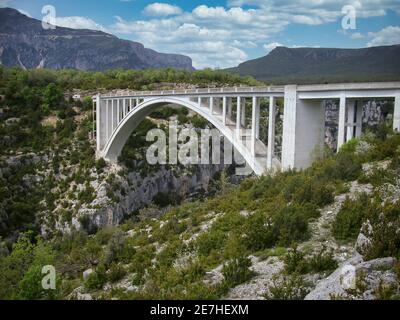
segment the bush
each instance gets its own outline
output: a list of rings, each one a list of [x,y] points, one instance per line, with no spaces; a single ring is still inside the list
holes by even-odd
[[[84,286],[89,290],[98,290],[102,289],[107,280],[106,270],[105,270],[104,266],[99,266],[96,270],[96,271],[90,274],[86,280]]]
[[[383,209],[382,214],[377,215],[376,219],[371,219],[372,228],[373,230],[371,244],[366,249],[364,257],[368,260],[385,257],[393,257],[400,258],[400,208],[400,202],[393,204],[387,204]],[[380,214],[380,211],[376,212]]]
[[[245,235],[247,236],[243,239],[244,243],[249,250],[256,251],[262,250],[270,247],[274,245],[277,240],[272,223],[272,218],[267,218],[265,214],[260,212],[257,212],[248,218],[243,226]]]
[[[109,272],[107,275],[108,280],[113,283],[120,280],[126,275],[126,271],[125,270],[121,265],[114,263],[110,266]]]
[[[343,204],[339,212],[336,216],[332,228],[332,232],[336,239],[341,240],[355,240],[359,233],[362,225],[363,219],[366,214],[366,211],[369,205],[369,198],[367,194],[362,194],[358,199],[354,200],[347,198]]]
[[[272,285],[268,287],[268,293],[264,296],[268,300],[303,300],[310,291],[308,284],[304,281],[302,277],[296,274],[293,275],[280,277],[277,275],[273,276],[272,281]]]
[[[307,258],[306,258],[304,253],[298,250],[296,244],[286,255],[284,258],[284,269],[285,273],[290,274],[295,274],[293,273],[301,274],[314,273],[318,273],[326,271],[332,271],[336,269],[338,265],[334,259],[332,250],[328,251],[324,245],[318,252]]]
[[[104,168],[105,168],[107,164],[105,160],[103,159],[105,158],[101,158],[96,161],[96,169],[98,174],[102,173]]]
[[[308,224],[308,220],[309,218],[317,216],[317,213],[315,207],[309,205],[305,206],[299,205],[290,205],[285,208],[274,218],[274,222],[273,224],[278,240],[277,244],[280,246],[288,246],[297,241],[302,241],[308,239],[309,235]]]
[[[135,249],[129,245],[126,241],[124,233],[118,229],[112,236],[105,250],[104,264],[109,265],[113,262],[117,262],[120,261],[129,262],[135,253]]]
[[[243,255],[242,257],[233,259],[227,263],[223,266],[222,272],[224,276],[224,280],[225,284],[229,287],[233,287],[247,281],[252,277],[254,273],[249,269],[251,266],[251,260]]]
[[[334,260],[333,255],[333,251],[331,250],[328,251],[326,247],[324,245],[321,250],[312,256],[309,260],[310,271],[317,272],[331,271],[335,270],[338,266],[338,264],[336,260]]]
[[[227,237],[227,235],[223,232],[219,230],[214,230],[202,234],[197,238],[196,242],[196,246],[198,250],[199,255],[204,256],[208,256],[211,252],[211,251],[220,249],[224,244]]]

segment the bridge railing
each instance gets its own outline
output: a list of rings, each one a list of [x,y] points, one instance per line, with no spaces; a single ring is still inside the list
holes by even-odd
[[[165,90],[153,91],[134,91],[126,90],[115,93],[102,94],[101,97],[103,98],[120,97],[133,97],[156,96],[186,95],[211,94],[226,93],[230,94],[235,93],[284,93],[284,87],[276,86],[269,86],[267,87],[233,87],[211,88],[184,89]]]

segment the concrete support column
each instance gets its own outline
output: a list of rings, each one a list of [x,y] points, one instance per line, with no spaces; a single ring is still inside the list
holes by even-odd
[[[101,128],[105,128],[103,127],[101,127],[101,119],[104,118],[104,114],[103,113],[104,108],[101,108],[101,103],[104,101],[101,101],[100,96],[99,94],[98,94],[95,101],[96,107],[96,150],[99,151],[101,150]]]
[[[337,151],[339,151],[341,147],[345,142],[346,124],[345,117],[346,119],[346,98],[345,93],[342,93],[340,98],[339,109],[338,131],[338,140]]]
[[[275,99],[274,97],[270,97],[269,106],[269,114],[268,135],[268,144],[267,149],[268,147],[267,156],[267,169],[271,169],[273,164],[273,160],[275,151],[275,126],[276,114]]]
[[[242,98],[238,96],[237,101],[236,120],[236,134],[238,139],[240,139],[241,133],[241,117],[242,113],[241,109],[242,107],[241,102],[242,104]]]
[[[110,134],[109,137],[111,136],[114,130],[114,116],[115,104],[115,100],[112,101],[111,114],[111,129],[109,133]]]
[[[291,168],[295,168],[299,169],[306,168],[312,163],[314,152],[318,149],[322,149],[324,144],[325,126],[325,109],[321,100],[302,100],[298,99],[297,90],[297,85],[290,85],[285,87],[284,121],[283,126],[282,163],[282,169],[287,170]]]
[[[393,125],[393,129],[398,132],[400,132],[400,92],[397,92],[395,96],[394,107]]]
[[[229,97],[227,99],[227,118],[228,116],[231,120],[232,118],[232,99],[233,98]]]
[[[113,109],[113,128],[112,133],[114,132],[118,125],[119,121],[119,99],[116,99],[115,101],[115,105]]]
[[[360,137],[362,134],[362,127],[363,107],[362,100],[356,100],[356,126],[355,135],[356,137]]]
[[[110,117],[110,104],[111,100],[107,100],[106,105],[106,124],[105,128],[106,134],[106,141],[107,143],[109,137]]]
[[[223,125],[226,125],[227,108],[227,99],[225,95],[223,98],[222,115],[223,121]]]
[[[254,96],[252,100],[252,124],[251,129],[252,127],[251,136],[251,152],[254,158],[256,155],[256,138],[257,122],[259,122],[259,118],[257,118],[257,112],[258,98]]]
[[[356,107],[355,105],[356,101],[352,99],[348,99],[346,103],[347,107],[347,128],[346,141],[348,141],[354,138],[355,132],[354,134],[355,128],[355,112]]]
[[[122,119],[120,120],[124,119],[124,118],[126,115],[127,114],[126,109],[126,99],[123,99],[123,104]]]
[[[256,120],[257,118],[256,125],[256,136],[255,134],[256,139],[259,139],[260,125],[260,101],[261,103],[260,99],[257,99],[256,110]]]
[[[121,119],[121,104],[122,100],[120,99],[118,99],[117,102],[117,118],[116,127],[117,127]]]
[[[214,99],[215,98],[211,97],[209,99],[209,105],[210,113],[212,116],[214,109]]]
[[[241,116],[241,124],[245,129],[246,127],[246,98],[243,98],[241,104],[242,107],[241,108],[242,115]]]
[[[139,98],[136,98],[136,108],[139,104]]]

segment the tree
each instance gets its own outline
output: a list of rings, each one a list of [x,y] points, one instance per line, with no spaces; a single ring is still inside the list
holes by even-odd
[[[43,96],[44,109],[55,109],[59,108],[64,99],[62,91],[53,83],[49,83],[44,91]]]

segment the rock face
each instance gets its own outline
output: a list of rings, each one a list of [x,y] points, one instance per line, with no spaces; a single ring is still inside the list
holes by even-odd
[[[81,30],[59,27],[47,30],[43,29],[40,21],[30,18],[11,8],[0,8],[0,64],[7,66],[18,66],[28,69],[32,68],[71,69],[100,71],[114,68],[131,69],[160,68],[171,67],[189,70],[193,69],[191,59],[187,56],[172,54],[163,54],[146,48],[140,43],[124,40],[103,32],[90,30]]]
[[[307,295],[305,300],[329,300],[337,298],[370,300],[376,298],[376,291],[380,285],[390,286],[396,284],[397,280],[396,275],[392,270],[397,260],[391,257],[386,258],[382,258],[364,262],[361,256],[357,254],[345,262],[334,272],[327,278],[323,279],[317,284],[316,288]]]
[[[111,225],[118,225],[131,213],[151,203],[156,195],[160,193],[176,194],[183,196],[187,196],[193,193],[203,190],[207,190],[210,182],[214,175],[224,169],[223,165],[202,165],[194,167],[194,172],[176,174],[173,170],[168,170],[163,168],[154,174],[143,178],[138,172],[131,172],[126,179],[121,180],[122,186],[125,190],[129,190],[123,198],[116,205],[107,205],[108,199],[106,192],[105,185],[100,184],[97,189],[97,196],[91,207],[101,207],[101,209],[96,209],[82,208],[79,212],[77,216],[72,219],[72,224],[78,229],[82,227],[82,217],[86,217],[86,228],[90,230],[100,228]]]
[[[372,100],[356,107],[360,107],[363,109],[362,116],[363,127],[371,127],[388,120],[394,116],[390,113],[393,112],[392,103],[388,101]],[[338,126],[339,112],[339,100],[326,100],[326,110],[325,137],[325,143],[332,148],[336,149],[337,145]]]

